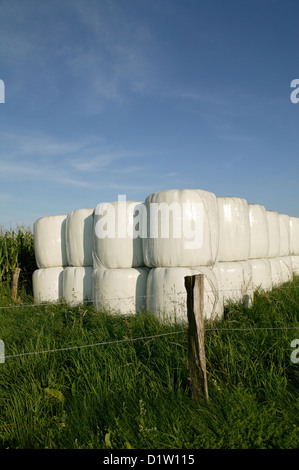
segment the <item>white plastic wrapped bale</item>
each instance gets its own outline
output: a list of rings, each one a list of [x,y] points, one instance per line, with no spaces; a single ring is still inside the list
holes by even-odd
[[[45,268],[63,266],[67,266],[67,259],[65,235],[66,221],[67,215],[57,215],[53,216],[48,216],[40,218],[35,221],[33,229],[34,233],[34,248],[36,261],[38,268]]]
[[[219,317],[221,318],[223,314],[222,304],[219,299],[219,293],[217,280],[211,268],[205,267],[190,268],[178,267],[176,268],[152,268],[149,274],[147,284],[147,310],[157,316],[160,320],[169,321],[180,321],[187,322],[187,294],[185,286],[185,277],[200,274],[204,274],[204,318],[209,319]]]
[[[218,261],[231,261],[246,260],[249,258],[250,244],[250,234],[249,209],[247,201],[244,199],[236,197],[217,197],[219,220],[219,246]]]
[[[141,268],[115,269],[95,269],[93,272],[94,296],[94,304],[97,311],[106,311],[113,314],[130,315],[146,310],[146,287],[149,268]]]
[[[221,289],[221,293],[223,304],[224,306],[231,302],[235,303],[239,303],[241,302],[249,305],[253,296],[252,273],[252,268],[248,261],[237,261],[233,262],[218,262],[213,268],[213,270],[217,276],[219,284],[219,289]]]
[[[219,222],[216,196],[210,192],[198,189],[184,189],[161,191],[148,195],[145,201],[147,220],[147,235],[143,240],[144,265],[151,267],[189,267],[213,265],[217,259],[219,244]]]
[[[119,201],[107,203],[101,203],[96,206],[94,218],[94,250],[96,261],[96,267],[102,267],[110,269],[131,268],[144,266],[141,234],[142,230],[142,220],[144,213],[144,207],[143,202],[119,200]]]
[[[93,300],[93,267],[66,267],[63,272],[63,296],[65,301],[70,305],[78,305],[86,303],[91,303]]]
[[[250,232],[250,250],[249,259],[268,258],[269,252],[269,234],[268,219],[265,207],[259,204],[249,204],[249,210]]]
[[[282,283],[284,283],[291,282],[293,279],[293,270],[292,261],[290,256],[286,256],[284,257],[279,257],[278,259],[280,263],[281,267],[281,279]]]
[[[252,287],[254,291],[260,289],[266,291],[270,291],[272,288],[272,278],[271,265],[269,259],[257,259],[253,260],[248,261],[251,266],[252,272]]]
[[[271,267],[272,287],[272,288],[277,287],[281,285],[283,281],[282,280],[282,269],[281,264],[279,258],[271,258],[269,260]]]
[[[33,285],[33,294],[35,302],[38,303],[57,302],[62,299],[63,295],[63,275],[64,267],[53,267],[51,268],[44,268],[35,270],[32,277]]]
[[[292,268],[293,273],[295,276],[299,276],[299,256],[291,256]]]
[[[290,256],[290,219],[288,215],[284,214],[278,214],[280,227],[280,257]]]
[[[279,221],[278,214],[276,211],[272,211],[266,210],[267,215],[269,232],[269,247],[268,258],[274,258],[279,257],[280,253],[280,225]]]
[[[290,226],[290,254],[291,256],[295,256],[299,255],[299,218],[295,217],[291,217],[289,218]]]
[[[94,209],[78,209],[68,213],[66,221],[66,245],[68,265],[77,267],[92,266],[93,262],[92,254],[93,250],[93,217]]]

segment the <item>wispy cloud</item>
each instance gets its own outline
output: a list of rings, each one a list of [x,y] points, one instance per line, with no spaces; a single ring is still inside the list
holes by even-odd
[[[6,180],[20,181],[24,182],[25,179],[27,183],[31,181],[38,182],[54,182],[63,185],[85,187],[91,188],[91,182],[77,179],[68,176],[66,171],[62,171],[60,168],[54,169],[48,166],[40,166],[37,164],[29,164],[25,161],[25,165],[20,163],[15,159],[12,164],[9,164],[4,162],[0,162],[0,169],[1,177]]]
[[[140,191],[151,191],[152,187],[151,185],[139,185],[133,184],[129,185],[123,184],[116,184],[112,183],[109,187],[120,191],[132,191],[136,190]]]
[[[205,104],[220,106],[226,105],[227,101],[223,99],[223,94],[220,96],[215,90],[211,92],[207,90],[202,89],[202,91],[194,90],[176,90],[173,92],[173,96],[179,98]]]
[[[117,160],[132,156],[132,154],[128,152],[120,151],[110,151],[98,149],[88,149],[79,156],[68,160],[72,167],[78,170],[86,172],[95,172],[100,170],[109,166]]]
[[[98,187],[99,177],[102,181],[101,186],[108,184],[112,188],[120,175],[133,175],[142,171],[142,165],[127,164],[133,159],[141,157],[139,152],[127,150],[119,150],[103,146],[100,139],[91,141],[87,139],[78,140],[72,142],[57,140],[50,136],[34,134],[20,134],[9,131],[1,131],[0,136],[4,152],[0,162],[0,170],[1,178],[5,180],[13,180],[40,181],[50,181],[64,185],[94,189]],[[103,182],[103,175],[106,176]]]
[[[85,48],[80,47],[74,48],[68,63],[75,74],[87,74],[96,92],[108,99],[118,100],[123,98],[123,86],[133,92],[142,92],[150,85],[154,67],[147,54],[153,42],[153,37],[146,26],[129,14],[126,8],[116,2],[108,2],[84,4],[80,1],[74,1],[72,6],[87,33],[89,40]]]
[[[127,11],[126,7],[118,2],[103,1],[99,2],[85,2],[73,0],[64,0],[63,4],[54,0],[50,6],[46,3],[26,2],[26,6],[20,2],[4,2],[1,8],[0,50],[2,65],[10,71],[14,77],[10,87],[10,93],[25,96],[38,105],[42,96],[45,103],[50,103],[54,99],[58,102],[66,100],[66,96],[76,96],[71,104],[80,106],[81,111],[92,114],[102,111],[102,107],[108,102],[122,102],[127,100],[129,93],[144,93],[150,86],[156,69],[153,62],[154,55],[149,53],[155,40],[145,25]],[[61,16],[56,11],[61,11]]]
[[[0,138],[2,143],[2,147],[12,155],[14,156],[23,155],[45,156],[47,157],[64,156],[75,152],[79,152],[84,147],[84,143],[80,142],[67,142],[59,141],[49,136],[42,134],[32,133],[28,134],[9,131],[0,131]]]

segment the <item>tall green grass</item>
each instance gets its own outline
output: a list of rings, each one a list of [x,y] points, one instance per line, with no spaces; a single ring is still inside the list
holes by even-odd
[[[256,294],[252,307],[232,305],[226,310],[225,320],[218,322],[206,322],[205,341],[210,402],[204,405],[192,402],[189,386],[187,327],[179,325],[162,324],[151,314],[122,317],[96,312],[92,306],[67,307],[51,305],[0,310],[0,339],[4,340],[6,355],[5,363],[0,365],[0,448],[23,448],[120,449],[124,448],[151,449],[243,448],[248,449],[297,448],[299,443],[299,404],[298,399],[299,365],[291,362],[291,341],[299,336],[299,279],[271,292]],[[172,332],[168,336],[73,349],[72,347],[132,338],[146,337]],[[9,294],[2,288],[1,305],[9,304]],[[32,352],[62,349],[66,350],[29,355],[20,355]]]

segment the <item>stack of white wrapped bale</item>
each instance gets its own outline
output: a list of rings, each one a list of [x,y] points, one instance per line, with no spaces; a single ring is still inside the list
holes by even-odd
[[[299,274],[299,218],[294,217],[290,217],[290,255],[292,266],[292,270],[294,274],[298,276]]]
[[[249,206],[246,200],[238,197],[217,197],[219,221],[219,252],[216,265],[213,268],[219,280],[219,284],[221,287],[221,293],[222,307],[231,302],[236,302],[249,301],[252,296],[253,285],[252,284],[252,268],[248,260],[250,256],[251,244],[249,210]]]
[[[211,193],[198,190],[182,190],[180,191],[164,191],[152,194],[145,201],[148,219],[147,236],[143,241],[143,245],[145,264],[152,268],[148,278],[147,289],[148,309],[161,318],[187,320],[186,293],[184,283],[185,276],[201,273],[205,274],[204,309],[204,318],[222,317],[225,305],[231,302],[251,302],[254,292],[259,289],[266,291],[292,280],[293,272],[299,272],[299,219],[272,211],[266,211],[265,207],[259,204],[249,204],[245,199],[234,197],[216,197]],[[176,203],[180,204],[183,221],[177,218],[176,224],[184,223],[201,231],[203,235],[200,249],[191,245],[186,237],[174,237],[174,231],[180,231],[176,225],[171,232],[163,234],[163,219],[170,220],[168,213]],[[154,219],[149,216],[151,203],[161,206],[161,219],[158,226],[158,234],[154,238],[151,229]],[[203,209],[201,223],[197,223],[200,217],[195,206],[201,201]],[[186,201],[192,204],[184,213],[183,205]],[[162,209],[163,203],[165,212]]]
[[[34,232],[34,246],[36,262],[38,269],[33,274],[33,295],[37,303],[48,302],[56,302],[63,298],[63,275],[64,267],[67,266],[67,260],[65,234],[67,215],[58,215],[39,218],[34,224],[33,230]]]
[[[144,202],[120,200],[116,202],[98,204],[95,209],[78,209],[67,214],[40,218],[34,224],[34,239],[36,260],[38,268],[33,275],[33,291],[36,302],[56,302],[63,298],[70,306],[92,301],[97,310],[130,314],[146,310],[151,311],[159,317],[187,321],[186,291],[184,281],[185,276],[204,273],[204,316],[208,319],[223,316],[224,307],[229,301],[240,302],[252,299],[254,291],[258,289],[269,290],[291,280],[294,273],[299,275],[299,218],[267,210],[261,204],[248,204],[245,199],[234,197],[217,197],[209,191],[184,189],[163,191],[150,194]]]
[[[55,302],[64,300],[71,305],[76,305],[93,300],[92,279],[93,215],[94,209],[78,209],[66,215],[60,215],[44,217],[37,220],[34,225],[34,242],[36,262],[39,269],[33,273],[33,292],[36,303]]]
[[[67,215],[65,236],[66,242],[67,261],[68,267],[66,267],[63,273],[63,296],[65,301],[70,305],[77,305],[85,303],[89,303],[93,301],[93,283],[92,279],[93,269],[93,260],[92,256],[93,248],[93,235],[94,209],[79,209],[71,212]]]
[[[267,290],[271,290],[273,285],[271,264],[268,258],[270,257],[270,250],[279,250],[279,243],[277,246],[277,241],[279,242],[279,236],[275,234],[270,243],[271,228],[277,228],[278,224],[278,220],[275,215],[271,219],[271,214],[268,216],[267,212],[264,206],[259,204],[248,204],[249,210],[250,236],[250,242],[249,261],[252,271],[252,290],[254,291],[258,289]],[[278,256],[279,252],[278,251],[272,255]]]
[[[94,294],[94,303],[97,310],[126,315],[144,311],[146,307],[146,284],[149,270],[144,266],[141,235],[135,226],[141,226],[143,210],[143,202],[122,200],[115,202],[99,204],[95,209],[94,234],[94,268],[93,272]]]
[[[204,317],[209,318],[222,314],[221,304],[219,300],[219,289],[216,277],[212,269],[217,258],[219,242],[219,223],[216,196],[212,193],[203,190],[172,190],[153,193],[146,198],[145,203],[147,218],[147,236],[143,238],[143,250],[145,263],[151,270],[148,277],[147,288],[147,305],[149,310],[159,317],[167,320],[186,321],[187,316],[186,293],[184,282],[184,276],[202,273],[205,275],[204,290]]]
[[[280,263],[281,269],[281,283],[292,281],[293,277],[292,261],[290,255],[290,217],[285,214],[278,214],[279,218],[280,240],[280,253],[278,258]]]
[[[269,230],[269,248],[267,257],[271,265],[272,287],[276,287],[293,279],[293,269],[291,256],[290,237],[291,228],[290,227],[290,217],[285,214],[281,214],[275,211],[266,211]]]

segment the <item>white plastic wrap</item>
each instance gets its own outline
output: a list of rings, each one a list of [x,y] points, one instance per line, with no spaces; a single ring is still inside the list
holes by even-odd
[[[295,256],[299,255],[299,218],[295,217],[291,217],[289,218],[290,226],[290,254],[291,256]]]
[[[245,199],[234,197],[217,197],[219,220],[219,246],[218,261],[231,261],[246,260],[249,258],[250,244],[250,234],[249,211],[248,203]]]
[[[268,258],[269,252],[269,236],[268,219],[265,207],[261,205],[257,204],[249,204],[250,235],[250,253],[249,258],[252,259],[264,258]]]
[[[35,302],[39,304],[39,303],[56,302],[62,300],[63,294],[63,275],[64,267],[52,267],[50,268],[44,268],[35,270],[32,277],[33,285],[33,294]]]
[[[93,272],[94,296],[94,302],[96,310],[101,311],[107,311],[110,313],[125,315],[129,315],[146,310],[146,287],[149,268],[129,268],[127,269],[95,269]]]
[[[299,276],[299,256],[291,256],[292,268],[293,273],[295,276]]]
[[[143,239],[144,264],[151,267],[184,267],[209,266],[216,262],[219,245],[219,222],[216,196],[210,192],[198,189],[184,189],[182,190],[172,190],[156,192],[146,197],[145,204],[147,219],[147,237]]]
[[[268,291],[272,289],[272,278],[271,265],[269,259],[256,259],[254,260],[250,260],[248,261],[251,266],[252,272],[252,284],[253,290],[257,290],[261,289],[265,291]]]
[[[66,242],[65,237],[66,219],[67,215],[58,215],[54,216],[49,216],[40,218],[35,221],[33,229],[34,233],[34,248],[36,261],[38,268],[45,268],[63,266],[67,266]]]
[[[284,214],[278,214],[280,227],[280,257],[290,256],[290,219],[288,215]]]
[[[284,257],[280,257],[278,258],[281,265],[281,279],[282,283],[284,283],[291,282],[293,279],[293,270],[292,261],[290,256],[286,256]]]
[[[63,295],[64,299],[68,304],[73,306],[78,305],[85,303],[89,303],[90,304],[93,300],[93,267],[66,267],[63,272]]]
[[[280,226],[278,214],[276,211],[266,211],[267,215],[269,232],[269,247],[268,258],[274,258],[279,256],[280,254]]]
[[[218,278],[223,304],[226,305],[230,302],[237,303],[242,302],[250,304],[253,295],[252,274],[251,265],[246,261],[236,261],[232,262],[219,262],[212,268]]]
[[[66,245],[68,265],[76,267],[93,266],[93,261],[92,255],[93,249],[93,215],[94,209],[78,209],[68,213],[66,221]]]
[[[110,269],[131,268],[144,266],[142,244],[141,231],[142,217],[140,217],[143,207],[143,203],[135,201],[121,201],[98,204],[95,210],[94,221],[94,244],[96,263],[96,267],[102,267]]]
[[[211,268],[205,267],[190,268],[178,267],[174,268],[152,268],[149,274],[147,284],[147,307],[148,311],[155,314],[159,319],[169,321],[187,321],[187,294],[185,286],[185,276],[190,276],[198,274],[205,274],[204,285],[204,318],[209,319],[219,317],[221,318],[223,314],[222,304],[219,299],[219,293],[217,280]]]
[[[281,264],[279,258],[271,258],[269,260],[271,267],[272,287],[272,288],[277,287],[281,285],[283,281],[282,280],[282,271]]]

